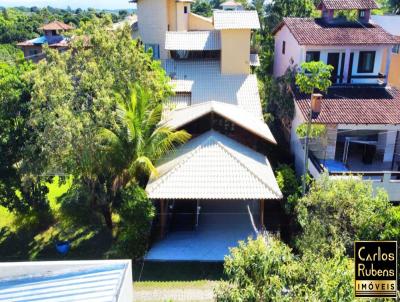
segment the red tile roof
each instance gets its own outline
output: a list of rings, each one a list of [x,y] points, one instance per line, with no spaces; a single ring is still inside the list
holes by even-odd
[[[351,87],[345,88],[330,88],[323,98],[321,114],[312,122],[326,124],[400,124],[400,91],[394,88],[356,87]],[[309,116],[310,104],[310,96],[294,91],[295,101],[304,117]]]
[[[373,0],[321,0],[320,4],[318,6],[319,10],[321,8],[322,4],[328,9],[339,10],[344,10],[359,9],[363,10],[364,9],[375,9],[379,8],[378,4]]]
[[[395,44],[396,42],[395,38],[378,25],[374,24],[362,24],[354,22],[349,22],[325,23],[321,19],[303,18],[284,18],[280,25],[279,25],[274,29],[273,34],[275,34],[285,25],[287,26],[300,45],[347,45],[390,44]]]
[[[46,24],[39,28],[39,29],[44,30],[71,30],[75,28],[71,26],[62,22],[58,21],[54,21],[47,24]]]

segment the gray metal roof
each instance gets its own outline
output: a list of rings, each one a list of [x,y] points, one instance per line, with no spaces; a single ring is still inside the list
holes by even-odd
[[[150,198],[157,199],[278,199],[283,198],[270,164],[267,158],[263,155],[225,136],[214,131],[209,131],[198,137],[193,139],[164,158],[162,163],[157,167],[158,175],[152,175],[147,186],[146,190]]]
[[[168,31],[166,34],[165,49],[170,50],[221,50],[220,39],[220,35],[219,31],[190,31],[186,32],[174,31]]]
[[[379,25],[385,30],[391,34],[396,36],[400,36],[400,15],[372,15],[371,18],[374,23]]]
[[[216,10],[214,13],[214,25],[215,29],[219,30],[228,29],[260,29],[260,24],[258,16],[257,11],[247,11],[243,10],[231,11],[227,11]]]
[[[9,263],[0,264],[0,301],[25,302],[48,302],[86,301],[97,302],[106,302],[123,301],[119,299],[122,285],[127,277],[130,285],[133,282],[131,276],[126,276],[131,274],[130,261],[124,260],[120,261],[68,261]],[[130,293],[127,293],[132,295],[132,289],[130,289]],[[122,294],[126,296],[126,291]]]
[[[263,119],[257,79],[255,74],[245,75],[225,75],[221,74],[220,66],[220,62],[216,60],[184,60],[180,61],[172,60],[166,60],[163,64],[168,75],[173,76],[173,83],[176,92],[179,87],[183,93],[189,89],[191,92],[191,104],[193,105],[212,101],[216,101],[238,106],[259,119]]]

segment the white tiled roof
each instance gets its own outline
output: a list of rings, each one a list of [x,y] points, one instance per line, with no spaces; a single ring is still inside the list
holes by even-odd
[[[212,101],[172,111],[167,117],[165,123],[168,126],[175,129],[179,128],[209,113],[213,112],[229,120],[243,128],[270,142],[277,144],[268,126],[262,121],[237,106],[224,103]]]
[[[172,31],[168,31],[166,34],[165,49],[170,50],[221,50],[220,39],[220,35],[219,31],[194,31],[184,32]]]
[[[192,97],[191,105],[212,101],[216,101],[226,103],[233,105],[237,105],[257,118],[262,119],[262,111],[256,75],[252,74],[248,75],[222,75],[219,61],[213,60],[186,60],[182,61],[166,60],[164,66],[168,75],[173,74],[175,81],[193,81],[191,88]]]
[[[246,11],[242,10],[232,11],[225,11],[215,10],[214,13],[214,25],[215,29],[219,30],[224,29],[259,29],[260,25],[258,16],[257,11]]]
[[[131,289],[122,289],[123,282],[132,285],[131,272],[131,268],[128,269],[128,262],[112,261],[95,261],[51,261],[53,262],[15,263],[4,263],[0,265],[2,271],[0,281],[0,301],[27,302],[65,302],[76,301],[99,302],[108,302],[121,301],[120,296],[127,296],[132,295]],[[130,280],[123,280],[129,278]]]
[[[258,54],[250,54],[250,66],[260,66],[260,62]]]
[[[150,198],[157,199],[163,198],[168,199],[280,199],[282,194],[278,186],[269,161],[265,156],[225,136],[214,131],[209,131],[185,144],[165,158],[163,162],[157,168],[159,176],[152,175],[146,189]]]

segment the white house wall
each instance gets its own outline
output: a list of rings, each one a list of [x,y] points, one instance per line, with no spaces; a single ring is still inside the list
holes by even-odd
[[[168,21],[167,0],[139,0],[137,4],[137,8],[138,22],[139,32],[140,36],[145,44],[159,44],[160,58],[163,59],[167,59],[168,53],[165,49],[165,34],[168,29]]]
[[[293,61],[293,65],[299,65],[300,61],[302,57],[301,52],[301,47],[296,40],[292,34],[289,30],[287,26],[283,26],[281,30],[275,35],[275,44],[274,67],[274,76],[279,77],[283,75],[287,69]],[[282,54],[282,44],[284,40],[286,42],[285,53],[286,54]]]
[[[320,51],[320,59],[327,64],[328,53],[333,52],[339,53],[344,56],[347,49],[354,53],[352,75],[357,76],[362,76],[377,75],[381,70],[382,62],[387,46],[383,45],[365,46],[316,46],[305,46],[299,45],[297,41],[292,34],[285,24],[275,35],[274,75],[275,77],[279,77],[283,75],[289,66],[294,65],[300,65],[300,63],[305,61],[307,51]],[[376,51],[374,70],[370,73],[357,73],[359,55],[359,51],[370,51]],[[350,83],[367,83],[376,83],[376,79],[352,79]],[[285,50],[285,54],[282,54],[282,44],[284,40],[286,43]],[[340,74],[341,65],[339,60],[339,67],[338,74]]]

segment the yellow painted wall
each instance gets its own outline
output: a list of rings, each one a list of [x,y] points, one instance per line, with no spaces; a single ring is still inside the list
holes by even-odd
[[[388,80],[390,85],[394,86],[400,89],[400,54],[392,53],[391,54],[391,62],[389,72],[389,76]],[[384,52],[383,58],[382,60],[381,71],[384,75],[385,71],[387,52]]]
[[[172,31],[176,31],[176,23],[177,25],[176,16],[176,0],[167,0],[168,2],[168,16],[169,30]]]
[[[212,20],[209,19],[199,15],[192,13],[190,13],[189,16],[189,30],[214,30],[214,26],[213,25]]]
[[[189,27],[189,21],[190,7],[190,3],[182,2],[177,2],[176,5],[176,9],[177,31],[188,31]],[[187,14],[184,13],[184,9],[185,5],[187,8]]]
[[[167,0],[137,0],[137,11],[139,31],[140,36],[143,42],[147,44],[159,44],[160,52],[160,56],[162,60],[168,58],[168,53],[165,49],[165,33],[167,30],[168,25],[168,21]]]
[[[227,30],[221,30],[221,73],[226,74],[250,74],[250,65],[249,61],[250,53],[250,45],[251,29],[246,29],[234,30],[231,29]]]

